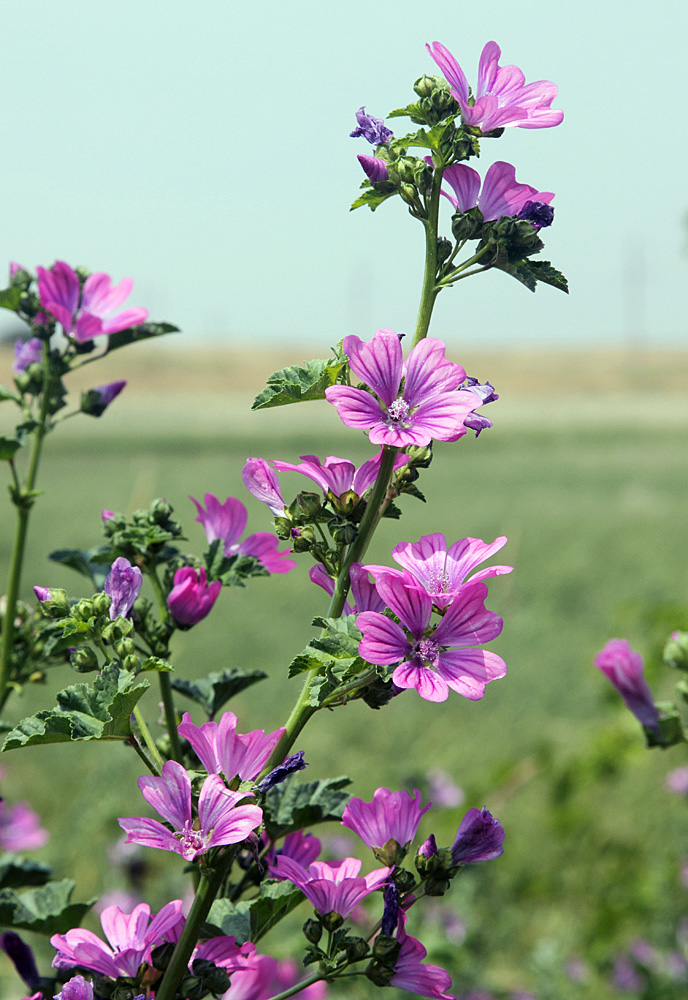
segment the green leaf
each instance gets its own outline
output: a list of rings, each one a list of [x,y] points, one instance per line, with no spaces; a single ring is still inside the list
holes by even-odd
[[[146,323],[109,335],[106,354],[132,343],[143,341],[179,331],[179,328],[172,324],[166,323]]]
[[[57,933],[65,933],[78,925],[96,900],[86,903],[70,903],[70,897],[76,883],[68,879],[55,882],[50,882],[37,888],[28,890],[19,896],[11,889],[0,889],[0,925],[51,935]]]
[[[171,683],[174,690],[202,706],[211,719],[227,701],[234,696],[260,680],[265,679],[268,675],[260,670],[246,671],[238,669],[228,669],[219,673],[210,673],[207,677],[194,681],[179,679],[172,679]]]
[[[23,289],[19,286],[11,286],[0,291],[0,308],[4,308],[16,312],[18,309]]]
[[[143,661],[139,667],[139,672],[146,672],[150,671],[161,672],[172,672],[174,668],[169,661],[153,656],[149,656]]]
[[[52,872],[51,868],[38,862],[33,861],[16,854],[7,852],[0,856],[0,889],[8,889],[43,885],[48,881]]]
[[[371,186],[366,188],[362,194],[351,204],[350,212],[360,207],[367,206],[373,211],[381,204],[397,192],[395,187],[388,191],[377,190]]]
[[[258,558],[248,555],[236,554],[229,556],[224,556],[224,543],[222,539],[215,539],[204,557],[206,564],[209,580],[220,580],[225,586],[238,586],[243,587],[246,579],[256,576],[264,577],[269,575],[268,571]]]
[[[70,686],[56,694],[58,705],[52,709],[42,711],[21,721],[8,735],[3,746],[3,751],[25,746],[76,741],[105,740],[126,740],[130,734],[130,716],[136,704],[149,686],[148,680],[137,681],[134,675],[113,665],[108,665],[95,680],[92,686],[82,683]]]
[[[211,925],[212,935],[218,934],[234,936],[239,945],[247,941],[257,942],[291,911],[305,899],[303,893],[290,882],[269,879],[261,883],[260,894],[256,899],[234,903],[226,899],[219,899],[214,902],[210,910],[207,923]]]
[[[252,405],[252,409],[269,408],[299,402],[325,398],[325,389],[335,384],[346,368],[347,360],[343,354],[326,360],[317,359],[282,369],[272,374],[268,379],[266,387],[256,398]]]
[[[0,402],[11,399],[21,406],[22,403],[22,398],[19,393],[4,386],[0,385]]]
[[[401,117],[422,118],[424,117],[419,103],[413,103],[401,108],[396,109],[389,113],[386,117],[389,118]]]
[[[327,821],[339,821],[350,795],[343,789],[352,782],[346,776],[304,783],[297,782],[293,776],[268,791],[263,807],[266,831],[271,839],[277,839],[292,832]]]
[[[337,681],[342,681],[365,668],[365,663],[358,654],[358,647],[362,634],[356,625],[354,615],[336,619],[316,618],[312,624],[327,631],[325,635],[311,639],[307,647],[293,659],[289,667],[289,677],[314,668],[323,668],[333,674]]]
[[[549,261],[535,261],[526,258],[512,262],[500,259],[494,266],[513,276],[530,290],[534,292],[538,282],[550,285],[568,293],[568,283],[564,275],[553,267]]]
[[[2,436],[0,439],[0,460],[4,461],[8,461],[13,458],[18,449],[21,447],[21,441],[16,438],[10,438]]]
[[[67,566],[89,579],[96,590],[102,590],[106,578],[110,571],[111,557],[105,565],[99,561],[95,561],[96,557],[105,553],[110,553],[110,548],[98,547],[87,551],[72,549],[57,550],[49,554],[49,560]]]

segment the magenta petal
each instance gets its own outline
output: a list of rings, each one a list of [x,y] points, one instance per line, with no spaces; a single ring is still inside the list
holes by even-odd
[[[488,41],[483,48],[479,61],[476,96],[480,97],[493,90],[499,67],[498,63],[501,56],[501,50],[498,44],[493,41]]]
[[[409,652],[411,648],[403,630],[399,625],[378,612],[363,612],[357,616],[356,624],[363,634],[363,638],[359,644],[359,655],[368,662],[378,664],[389,665],[400,662]]]
[[[420,637],[429,623],[432,610],[432,602],[427,594],[410,575],[400,578],[396,573],[386,574],[381,574],[376,583],[378,592],[387,605],[399,618],[404,626],[409,629],[416,638]]]
[[[495,220],[503,216],[513,216],[518,212],[531,193],[535,193],[535,189],[519,184],[515,178],[515,167],[511,164],[504,161],[495,161],[488,170],[484,182],[479,202],[479,206],[483,215],[486,220]]]
[[[434,634],[435,641],[444,646],[470,646],[485,643],[501,633],[503,622],[499,616],[485,608],[484,601],[487,596],[487,586],[481,582],[467,584],[461,591],[445,613]]]
[[[148,317],[148,309],[137,307],[125,310],[108,319],[103,319],[103,333],[112,334],[127,329],[145,322]]]
[[[482,405],[480,398],[469,390],[459,390],[452,393],[439,393],[419,405],[413,415],[413,427],[426,444],[432,439],[447,441],[456,441],[466,433],[464,421],[468,415]]]
[[[189,775],[183,767],[175,761],[168,761],[163,765],[162,777],[143,776],[138,779],[138,784],[144,798],[164,819],[178,830],[191,820],[191,783]]]
[[[336,407],[340,418],[344,424],[355,429],[365,430],[377,426],[384,426],[384,419],[385,413],[377,399],[369,393],[355,388],[344,386],[332,386],[325,390],[326,400]]]
[[[141,817],[127,817],[116,820],[121,828],[128,834],[127,843],[136,843],[140,845],[158,849],[181,853],[180,841],[161,823],[157,820]]]
[[[208,848],[224,845],[239,843],[247,838],[251,832],[261,825],[263,818],[263,813],[260,807],[253,805],[238,806],[227,812],[217,821],[207,845]]]
[[[466,212],[477,206],[481,182],[479,173],[475,170],[462,163],[457,163],[449,167],[444,171],[443,178],[450,184],[456,195],[456,208],[461,212]]]
[[[452,89],[456,92],[455,96],[460,97],[466,102],[469,97],[469,87],[467,79],[459,64],[450,52],[440,42],[434,42],[433,46],[426,44],[426,49],[436,63]]]
[[[406,662],[397,667],[393,673],[393,681],[397,686],[405,689],[416,688],[419,694],[423,699],[435,702],[441,702],[446,700],[448,696],[448,684],[436,673],[430,669],[410,662]]]
[[[103,317],[121,305],[131,292],[134,281],[130,278],[124,278],[117,286],[113,286],[109,275],[102,272],[97,272],[90,275],[85,281],[82,294],[82,308],[98,316]]]
[[[404,366],[405,378],[403,396],[410,406],[415,406],[425,399],[439,393],[449,392],[456,389],[466,378],[466,373],[462,366],[451,362],[445,356],[446,346],[443,341],[433,338],[424,338],[410,353]]]
[[[352,372],[375,392],[379,399],[387,406],[397,397],[401,380],[403,359],[401,345],[395,333],[378,330],[372,340],[366,343],[355,336],[344,337],[343,348],[349,359],[349,365]]]
[[[205,770],[210,774],[219,772],[220,768],[215,749],[217,738],[218,724],[212,720],[197,727],[192,721],[189,712],[184,712],[182,722],[178,727],[178,734],[189,742]],[[231,713],[226,713],[223,717],[234,715]],[[236,717],[234,716],[234,725],[236,725]]]
[[[499,655],[487,650],[471,649],[449,650],[440,653],[437,671],[452,689],[464,697],[476,701],[483,697],[485,686],[490,681],[504,677],[507,671],[506,665]]]

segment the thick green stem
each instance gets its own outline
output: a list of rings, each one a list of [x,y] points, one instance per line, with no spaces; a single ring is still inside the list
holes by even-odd
[[[436,168],[433,186],[428,204],[427,218],[423,220],[425,229],[426,243],[426,250],[424,276],[416,328],[412,348],[427,336],[435,300],[440,289],[436,286],[437,272],[437,251],[439,206],[443,168]]]
[[[16,490],[14,501],[17,508],[17,522],[14,544],[10,564],[6,594],[6,604],[0,646],[0,711],[6,702],[10,692],[9,683],[10,677],[11,657],[14,639],[16,613],[30,512],[34,501],[33,494],[35,487],[42,445],[47,427],[49,401],[50,367],[48,344],[44,341],[43,352],[44,377],[38,424],[33,433],[33,442],[28,471],[24,487],[20,490]],[[14,468],[15,488],[17,479]]]
[[[170,741],[172,756],[175,761],[181,763],[183,759],[177,728],[177,716],[174,704],[170,678],[166,672],[159,672],[159,678],[162,701],[167,729]],[[149,567],[148,574],[159,605],[161,616],[164,622],[169,623],[171,618],[167,604],[157,572],[155,565]]]
[[[155,990],[156,1000],[174,1000],[180,984],[188,969],[188,963],[198,939],[202,926],[230,868],[237,849],[232,847],[227,849],[214,869],[202,871],[192,906],[181,934],[159,987]]]
[[[389,501],[387,496],[393,473],[397,449],[385,445],[377,479],[359,527],[357,537],[351,545],[342,563],[328,611],[327,617],[335,618],[341,615],[350,585],[349,571],[352,563],[361,560]],[[273,751],[262,772],[266,774],[285,759],[299,734],[318,708],[309,704],[311,683],[318,674],[319,668],[308,673],[299,697],[285,725],[285,733]]]
[[[271,1000],[285,1000],[303,990],[307,987],[319,981],[327,979],[327,976],[321,972],[316,972],[307,978],[297,983],[285,990],[271,997]]]
[[[140,730],[147,748],[156,767],[158,776],[162,773],[163,765],[163,761],[143,716],[138,705],[133,708],[133,713]]]

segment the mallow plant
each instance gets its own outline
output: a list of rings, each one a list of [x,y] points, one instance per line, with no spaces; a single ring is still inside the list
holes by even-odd
[[[164,498],[134,512],[99,511],[103,539],[88,550],[59,550],[51,558],[85,575],[94,595],[76,601],[46,578],[31,581],[36,601],[20,600],[23,560],[44,438],[69,416],[101,417],[125,388],[124,380],[96,387],[69,403],[69,373],[135,341],[171,332],[174,326],[149,322],[144,308],[121,308],[133,285],[60,262],[34,270],[13,263],[0,303],[26,322],[28,334],[16,344],[13,388],[1,392],[20,411],[16,432],[1,442],[17,524],[3,613],[0,703],[54,667],[86,675],[59,692],[56,702],[9,729],[4,752],[55,743],[105,741],[134,748],[143,772],[131,796],[131,815],[118,818],[128,846],[174,854],[190,878],[191,901],[169,900],[154,914],[147,901],[102,905],[100,932],[79,927],[89,906],[71,902],[72,883],[51,881],[50,871],[23,859],[18,810],[4,812],[11,878],[0,901],[0,917],[9,928],[0,941],[33,1000],[142,1000],[320,997],[340,980],[362,977],[379,988],[393,986],[433,998],[451,997],[449,974],[426,960],[426,948],[412,933],[415,909],[448,892],[465,866],[493,860],[503,853],[504,830],[486,806],[468,808],[450,844],[436,842],[429,803],[416,792],[378,787],[370,801],[351,795],[345,778],[303,780],[307,764],[318,770],[317,754],[305,761],[298,737],[313,716],[360,700],[384,726],[383,708],[393,699],[423,699],[430,723],[434,703],[457,697],[480,701],[488,684],[505,676],[508,666],[489,645],[502,631],[502,618],[488,604],[488,582],[513,568],[493,561],[508,540],[461,537],[460,523],[415,539],[400,537],[385,566],[365,561],[368,546],[382,518],[400,518],[408,497],[424,500],[418,482],[433,460],[433,441],[451,442],[460,460],[461,439],[493,427],[483,409],[499,399],[496,389],[454,360],[455,347],[428,335],[434,303],[440,293],[468,277],[492,271],[495,284],[513,277],[533,291],[539,282],[567,290],[563,275],[541,257],[543,231],[554,221],[553,193],[516,180],[516,167],[503,159],[478,169],[480,150],[516,127],[534,130],[559,125],[563,112],[550,108],[557,88],[547,80],[527,84],[517,66],[501,66],[497,43],[486,43],[473,85],[449,50],[435,41],[410,103],[379,119],[360,107],[351,136],[369,145],[357,158],[365,176],[353,209],[399,200],[423,229],[424,259],[417,324],[407,341],[390,328],[347,335],[328,357],[276,371],[253,403],[255,409],[318,401],[335,408],[344,425],[368,437],[370,454],[359,468],[345,456],[303,454],[298,462],[248,456],[241,475],[249,494],[267,507],[261,526],[238,497],[191,498],[197,524],[188,535],[207,539],[202,555],[188,550],[185,530]],[[246,731],[226,702],[267,675],[251,666],[186,680],[174,668],[174,633],[202,626],[225,588],[305,572],[325,594],[312,639],[285,667],[300,687],[292,711],[276,731]],[[325,857],[317,827],[340,823],[358,837],[361,857]],[[302,948],[287,962],[275,958],[283,949],[271,943],[286,916],[299,910],[303,924]],[[51,968],[38,970],[21,930],[48,934],[55,953]],[[38,820],[25,813],[25,849],[43,842]],[[162,736],[153,725],[158,699],[149,688],[158,686],[164,721]]]

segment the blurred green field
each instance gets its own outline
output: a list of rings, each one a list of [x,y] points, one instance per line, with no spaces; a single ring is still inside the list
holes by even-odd
[[[436,449],[435,461],[419,482],[428,504],[404,497],[402,521],[384,520],[367,557],[386,563],[395,544],[441,530],[450,542],[465,536],[510,538],[499,560],[515,565],[514,575],[491,580],[488,606],[504,617],[504,634],[492,645],[508,662],[508,677],[489,686],[483,702],[472,703],[452,694],[444,705],[428,704],[410,691],[376,714],[360,704],[314,718],[298,744],[309,762],[308,779],[347,773],[364,799],[378,786],[421,788],[430,768],[448,770],[467,795],[460,810],[432,810],[421,829],[450,844],[465,807],[486,805],[508,831],[503,858],[466,873],[448,900],[467,919],[474,960],[485,967],[485,988],[532,987],[537,955],[602,957],[618,943],[655,927],[663,935],[686,901],[677,867],[688,847],[684,804],[664,789],[664,774],[685,762],[681,751],[645,753],[639,728],[592,665],[592,656],[611,636],[624,636],[645,655],[656,692],[670,697],[674,678],[658,666],[661,643],[671,628],[686,626],[688,385],[688,353],[669,352],[650,357],[591,353],[586,355],[518,354],[461,359],[470,372],[493,381],[503,398],[488,410],[494,429]],[[103,418],[68,421],[47,443],[22,592],[28,598],[33,584],[67,587],[76,597],[87,594],[80,577],[45,560],[50,549],[98,545],[102,507],[128,512],[164,495],[187,526],[188,550],[200,554],[205,540],[188,495],[240,496],[249,508],[249,531],[269,529],[269,512],[242,487],[240,469],[249,455],[295,461],[300,454],[339,454],[361,462],[373,452],[365,437],[343,428],[326,402],[251,414],[248,403],[272,369],[309,353],[161,352],[141,349],[108,361],[101,382],[133,370],[131,385]],[[90,744],[13,751],[2,758],[4,796],[30,799],[51,832],[51,843],[37,855],[53,863],[60,878],[76,874],[78,899],[89,898],[116,884],[101,848],[118,836],[117,815],[136,815],[143,806],[134,782],[141,770],[134,753],[118,746]],[[190,679],[230,666],[264,669],[272,676],[231,703],[243,730],[281,725],[299,691],[299,681],[287,681],[285,666],[314,633],[309,621],[324,610],[324,596],[307,581],[308,557],[301,557],[298,569],[286,577],[253,580],[245,590],[224,591],[209,618],[177,639],[176,669]],[[10,703],[10,722],[51,704],[54,691],[77,679],[67,669]],[[158,853],[150,862],[164,884],[151,878],[149,900],[155,908],[183,885],[178,865]],[[0,563],[7,567],[13,522],[8,514],[0,526]],[[142,702],[149,722],[157,720],[157,691]],[[436,955],[470,975],[458,949],[448,955]],[[284,496],[304,482],[283,474]]]

